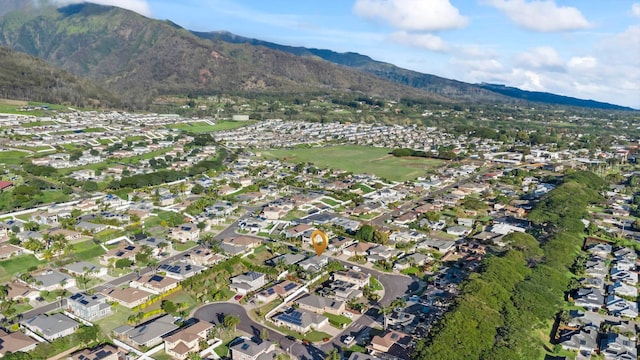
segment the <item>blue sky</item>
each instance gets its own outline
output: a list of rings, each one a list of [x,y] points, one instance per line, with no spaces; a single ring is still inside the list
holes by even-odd
[[[528,90],[547,91],[569,96],[610,102],[640,109],[640,2],[624,0],[300,0],[93,0],[97,2],[126,7],[153,18],[168,19],[188,29],[202,31],[226,30],[236,34],[288,45],[325,48],[341,52],[352,51],[410,69],[473,83],[484,82],[500,83]]]

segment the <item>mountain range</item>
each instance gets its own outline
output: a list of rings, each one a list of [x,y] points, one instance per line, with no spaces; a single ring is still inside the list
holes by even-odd
[[[32,0],[2,0],[7,2],[0,11],[0,45],[41,58],[50,64],[83,78],[89,79],[121,97],[124,105],[133,108],[146,108],[155,97],[165,94],[268,93],[278,94],[305,93],[354,93],[391,98],[411,97],[446,103],[519,103],[534,102],[622,110],[627,108],[615,105],[485,84],[471,84],[404,69],[355,53],[339,53],[329,50],[294,47],[241,37],[227,32],[191,32],[169,21],[154,20],[121,8],[85,3],[58,7],[42,5],[30,6]]]

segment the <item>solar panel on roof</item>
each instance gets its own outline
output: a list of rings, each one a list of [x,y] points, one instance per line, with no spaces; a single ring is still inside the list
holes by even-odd
[[[77,293],[71,296],[72,301],[73,300],[75,300],[83,296],[81,295],[83,294]]]
[[[270,289],[267,289],[267,294],[270,295],[274,294],[275,292],[276,291],[272,288],[268,288]]]
[[[158,275],[154,275],[148,280],[150,281],[154,281],[161,282],[163,279],[163,277]]]
[[[289,283],[284,286],[285,291],[288,291],[296,287],[298,285],[294,283]]]
[[[87,305],[88,303],[88,301],[84,299],[82,299],[78,301],[83,305]]]
[[[249,347],[250,346],[246,343],[243,343],[241,347],[242,350],[247,350]]]

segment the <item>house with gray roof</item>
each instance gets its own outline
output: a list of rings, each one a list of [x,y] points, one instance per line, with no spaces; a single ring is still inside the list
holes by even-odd
[[[342,301],[332,299],[312,294],[306,294],[296,300],[296,302],[299,306],[299,308],[311,311],[319,314],[328,313],[339,315],[345,310],[345,303]]]
[[[66,288],[72,287],[76,285],[76,281],[74,277],[55,270],[48,270],[40,274],[34,276],[34,281],[33,285],[37,290],[44,291],[42,290],[51,291]]]
[[[602,307],[604,303],[604,296],[600,289],[594,288],[582,288],[577,290],[576,294],[574,297],[574,304],[585,308],[589,310],[596,311]]]
[[[625,360],[637,360],[637,353],[636,342],[627,337],[620,334],[613,333],[609,333],[602,336],[600,347],[600,352],[606,359]]]
[[[276,323],[277,326],[284,326],[292,330],[303,333],[307,333],[313,329],[318,329],[328,324],[328,318],[324,316],[302,309],[296,309],[290,308],[288,311],[278,314],[271,319]]]
[[[249,272],[231,278],[231,283],[229,286],[231,290],[243,295],[250,293],[259,289],[267,283],[266,275],[262,273],[256,272]]]
[[[174,279],[183,280],[202,272],[206,267],[191,264],[186,262],[175,262],[171,264],[163,264],[159,266],[159,271],[165,272],[166,276],[174,278]]]
[[[623,317],[636,318],[638,315],[638,304],[634,301],[630,301],[617,296],[612,294],[606,297],[606,307],[610,314],[616,316]]]
[[[70,312],[79,317],[89,321],[101,318],[112,313],[111,306],[107,301],[107,297],[101,294],[95,294],[91,295],[82,293],[76,293],[67,298],[67,305]]]
[[[232,360],[252,360],[273,359],[276,355],[276,347],[274,343],[267,340],[259,343],[251,339],[243,337],[233,341],[229,348]]]
[[[172,315],[168,314],[163,316],[142,324],[134,328],[130,326],[126,325],[121,326],[113,330],[114,333],[131,344],[138,347],[144,346],[148,347],[152,347],[161,343],[163,339],[163,337],[179,328],[175,323]]]
[[[80,261],[63,266],[62,269],[63,270],[74,276],[78,276],[85,275],[90,277],[94,277],[98,278],[107,275],[107,268],[102,267],[85,261]]]
[[[329,259],[326,255],[315,256],[315,255],[307,259],[298,263],[298,264],[304,271],[314,273],[320,271],[323,267],[327,265]]]
[[[598,330],[594,327],[587,327],[576,330],[563,330],[560,336],[559,342],[564,349],[573,351],[577,351],[585,355],[589,355],[595,351],[598,347],[597,342]]]
[[[39,334],[48,341],[52,341],[59,338],[73,334],[80,326],[81,324],[61,313],[57,313],[49,316],[42,314],[37,315],[31,318],[22,321],[19,323],[32,331]]]
[[[301,262],[307,257],[303,254],[299,253],[292,254],[288,253],[289,254],[284,254],[280,255],[268,260],[268,263],[274,266],[278,264],[281,260],[286,265],[292,265]]]

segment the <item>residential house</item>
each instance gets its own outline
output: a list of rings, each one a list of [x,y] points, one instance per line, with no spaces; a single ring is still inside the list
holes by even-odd
[[[200,235],[200,231],[196,225],[191,223],[185,223],[176,227],[175,227],[169,231],[169,236],[178,241],[182,243],[185,243],[189,241],[197,241]]]
[[[300,285],[294,282],[287,280],[285,280],[268,288],[256,294],[256,300],[263,303],[267,303],[272,301],[279,297],[284,298],[293,293]]]
[[[67,301],[68,310],[75,315],[88,321],[92,321],[106,316],[112,313],[111,306],[107,301],[107,297],[101,294],[95,294],[91,295],[82,293],[77,293],[70,296]]]
[[[638,282],[638,273],[628,270],[621,269],[614,265],[610,272],[610,277],[612,281],[621,281],[633,286],[635,286]]]
[[[271,259],[267,260],[267,263],[273,266],[275,266],[281,262],[285,265],[289,266],[290,265],[296,264],[300,262],[306,258],[305,254],[297,253],[292,254],[288,253],[287,254],[283,254],[275,257]]]
[[[462,237],[466,236],[470,234],[472,229],[470,227],[460,226],[451,226],[446,229],[447,234],[453,235],[457,236]]]
[[[603,279],[605,278],[608,272],[608,267],[605,262],[605,260],[601,258],[596,256],[592,256],[585,264],[585,273],[587,276],[600,278]]]
[[[34,276],[34,283],[31,285],[36,289],[42,291],[52,291],[60,289],[65,289],[71,287],[76,286],[76,280],[71,276],[60,272],[55,270],[47,270],[44,272]]]
[[[39,297],[40,295],[39,291],[35,290],[28,286],[18,281],[14,281],[7,284],[9,288],[7,298],[18,301],[22,300],[33,301]]]
[[[68,358],[71,360],[119,360],[121,355],[122,355],[118,349],[118,348],[110,344],[104,344],[92,349],[84,349],[81,351],[75,353]]]
[[[253,292],[259,289],[267,283],[266,275],[262,273],[252,271],[247,273],[236,276],[231,278],[231,283],[229,286],[231,290],[243,295]]]
[[[298,263],[299,266],[306,272],[310,273],[314,273],[319,271],[328,264],[329,259],[326,255],[315,256],[315,255],[311,257]]]
[[[59,224],[58,213],[51,213],[47,211],[36,211],[31,214],[29,221],[36,223],[40,225],[51,226],[55,226]]]
[[[68,273],[73,276],[83,276],[85,275],[90,277],[101,278],[107,275],[107,268],[102,267],[85,261],[73,263],[66,265],[61,268]]]
[[[179,280],[167,276],[163,276],[158,274],[152,274],[139,277],[131,282],[130,285],[132,287],[144,290],[150,292],[154,294],[161,294],[166,292],[178,286]]]
[[[191,264],[201,266],[211,266],[216,264],[225,258],[205,247],[201,246],[202,247],[197,247],[184,254],[185,261]]]
[[[358,242],[356,243],[351,245],[347,247],[343,250],[343,254],[344,254],[351,257],[352,256],[363,256],[367,255],[370,249],[379,245],[377,244],[365,242]]]
[[[597,341],[598,329],[593,326],[587,326],[577,329],[572,329],[562,330],[560,334],[560,338],[558,341],[564,350],[576,351],[586,356],[590,356],[598,347]]]
[[[190,353],[197,353],[200,349],[200,342],[207,339],[210,332],[213,327],[212,324],[204,321],[200,321],[190,326],[185,328],[165,338],[164,339],[164,345],[165,353],[175,359],[187,359]]]
[[[80,326],[81,324],[61,313],[56,313],[51,315],[40,314],[25,320],[23,320],[19,323],[32,331],[39,334],[48,341],[52,341],[59,338],[73,334]]]
[[[387,330],[383,336],[376,335],[371,339],[371,343],[367,347],[368,352],[373,355],[377,355],[389,359],[409,359],[411,351],[412,351],[413,343],[412,337],[399,331],[391,330]]]
[[[21,255],[24,251],[25,250],[17,246],[7,243],[1,243],[0,246],[0,260],[11,258],[11,257]]]
[[[423,241],[416,245],[418,249],[433,249],[443,254],[447,253],[455,248],[455,241],[448,240],[431,238]]]
[[[299,298],[294,301],[299,305],[299,308],[310,311],[320,314],[328,313],[336,315],[342,314],[345,310],[345,302],[336,300],[312,294],[305,294]]]
[[[606,299],[606,303],[605,305],[610,314],[614,316],[624,317],[631,318],[636,318],[638,315],[638,306],[637,302],[624,299],[615,295],[611,294]]]
[[[162,342],[163,337],[179,328],[175,323],[172,315],[167,314],[140,325],[134,328],[130,326],[126,325],[121,326],[113,330],[113,333],[131,344],[140,348],[142,346],[150,348],[159,344]]]
[[[288,311],[278,314],[271,319],[276,323],[277,326],[284,326],[292,330],[303,333],[307,333],[313,329],[318,329],[328,325],[328,318],[324,316],[302,309],[289,309]]]
[[[140,289],[132,287],[125,288],[110,288],[103,290],[102,294],[106,296],[108,300],[112,302],[116,302],[123,306],[128,308],[132,308],[140,305],[150,299],[153,293]]]
[[[115,263],[117,260],[124,259],[128,259],[135,263],[135,255],[142,250],[140,245],[131,244],[124,242],[116,248],[110,250],[104,254],[100,258],[100,264],[104,266],[111,265],[111,262]]]
[[[26,353],[30,351],[34,350],[38,343],[39,342],[35,340],[21,332],[16,332],[10,333],[3,331],[5,330],[0,329],[0,358],[10,353],[15,353],[22,352]]]
[[[205,267],[189,264],[191,263],[175,262],[171,264],[161,264],[158,269],[159,271],[163,272],[168,276],[174,278],[178,280],[183,280],[190,277],[202,272],[205,268]]]
[[[398,253],[398,251],[394,249],[382,245],[374,247],[370,248],[368,252],[367,259],[368,261],[373,263],[379,261],[386,261],[390,260],[395,257]]]
[[[593,311],[597,311],[603,306],[604,302],[604,296],[600,289],[594,288],[581,288],[576,291],[576,295],[573,297],[574,301],[574,305],[583,307],[589,310]]]
[[[276,347],[275,343],[265,340],[259,343],[251,339],[242,337],[239,341],[234,341],[229,347],[232,360],[250,360],[273,359],[276,355]]]
[[[610,285],[609,290],[610,293],[615,293],[616,295],[635,298],[638,296],[638,289],[634,286],[618,281],[617,280],[614,284]]]
[[[354,284],[359,288],[363,288],[365,286],[369,284],[370,279],[370,275],[366,273],[350,270],[345,271],[337,271],[333,273],[333,281],[342,281]]]
[[[235,237],[231,237],[223,239],[220,245],[223,251],[231,255],[237,255],[248,251],[256,248],[262,243],[262,239],[246,236],[239,236]]]
[[[632,340],[628,337],[617,333],[608,333],[601,337],[600,352],[607,360],[637,360],[637,353],[636,342]]]
[[[610,244],[604,243],[597,243],[590,245],[587,249],[588,252],[594,255],[596,255],[605,258],[612,252],[612,247]]]
[[[288,238],[296,238],[300,237],[306,232],[316,230],[314,229],[316,228],[311,225],[305,224],[299,224],[295,226],[286,230],[285,231],[285,237]]]

